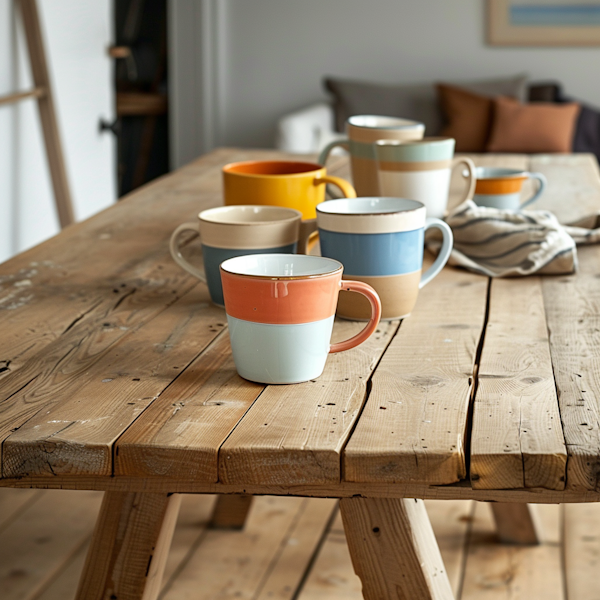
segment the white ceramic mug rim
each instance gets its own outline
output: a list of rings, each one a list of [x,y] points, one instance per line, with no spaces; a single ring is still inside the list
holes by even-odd
[[[402,146],[426,144],[441,144],[446,143],[449,141],[455,141],[455,138],[440,136],[430,136],[415,140],[401,140],[387,139],[377,140],[375,143],[380,146]]]
[[[203,222],[217,225],[234,226],[249,226],[281,224],[291,223],[293,221],[302,219],[302,213],[292,208],[263,205],[232,205],[228,206],[221,206],[201,211],[198,215],[199,220]],[[239,211],[241,213],[249,213],[252,209],[257,212],[272,213],[278,212],[283,213],[288,213],[288,217],[269,219],[258,221],[224,221],[215,219],[212,214],[217,215],[223,213],[231,213]]]
[[[267,254],[259,254],[236,256],[221,263],[220,269],[232,275],[239,277],[244,277],[252,279],[257,279],[278,281],[283,280],[301,280],[316,279],[333,275],[334,274],[343,271],[343,265],[337,260],[325,257],[295,254],[273,253]],[[279,257],[295,258],[304,261],[320,262],[330,264],[331,268],[330,270],[320,273],[292,275],[288,276],[284,275],[263,275],[248,273],[244,273],[237,270],[232,270],[231,263],[238,261],[253,259],[268,258],[272,259]]]
[[[390,197],[375,197],[362,197],[350,199],[336,199],[323,202],[317,205],[316,211],[328,215],[337,215],[347,217],[360,217],[364,216],[377,217],[386,217],[390,215],[406,213],[426,208],[422,202],[406,198]],[[409,203],[413,206],[373,212],[336,212],[334,209],[343,204],[351,207],[364,200],[365,201],[389,201]]]
[[[404,129],[425,128],[424,123],[414,120],[397,117],[392,117],[381,115],[363,114],[365,115],[353,115],[347,119],[347,124],[354,127],[371,130],[374,129],[391,130]],[[376,119],[380,119],[390,121],[395,121],[395,124],[381,125],[371,125],[356,123],[355,120],[362,119],[367,119],[365,118]]]
[[[526,178],[529,176],[529,172],[517,169],[498,167],[484,167],[480,166],[475,168],[475,178],[478,180],[503,179],[509,179]],[[480,175],[480,173],[485,171],[496,172],[493,174],[489,174]]]

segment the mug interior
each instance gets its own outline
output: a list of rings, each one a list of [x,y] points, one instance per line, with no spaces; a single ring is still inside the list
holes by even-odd
[[[271,206],[253,205],[245,205],[241,206],[223,206],[203,211],[198,215],[200,220],[212,223],[233,225],[260,224],[278,222],[291,222],[302,218],[302,214],[297,210],[288,208]]]
[[[517,169],[489,167],[476,167],[475,174],[476,179],[501,179],[522,178],[526,178],[527,176],[526,172]]]
[[[425,127],[423,123],[408,119],[375,115],[357,115],[349,117],[347,123],[355,127],[390,129],[411,129],[415,128],[420,129],[424,129]]]
[[[333,273],[342,269],[342,264],[332,259],[314,256],[287,254],[258,254],[237,257],[224,261],[220,268],[229,273],[237,275],[267,278],[297,278],[324,275]]]
[[[319,204],[316,209],[318,213],[345,215],[361,215],[384,214],[396,213],[420,209],[424,207],[423,203],[413,200],[401,198],[387,197],[362,197],[364,198],[342,199],[330,200]]]
[[[252,176],[262,176],[266,175],[277,176],[282,176],[308,173],[323,169],[323,166],[316,163],[293,161],[244,161],[246,162],[231,163],[222,168],[224,172]]]

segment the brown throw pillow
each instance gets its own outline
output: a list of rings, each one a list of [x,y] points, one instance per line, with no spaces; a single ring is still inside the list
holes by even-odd
[[[447,124],[441,131],[442,136],[451,137],[456,139],[456,152],[484,152],[488,140],[492,119],[493,99],[464,89],[444,84],[437,84],[437,90],[441,109]]]
[[[574,137],[577,118],[580,108],[577,103],[569,103],[559,104],[538,102],[538,103],[522,104],[510,98],[498,97],[494,103],[494,119],[489,141],[486,150],[490,152],[543,153],[553,152],[564,153],[571,152]]]

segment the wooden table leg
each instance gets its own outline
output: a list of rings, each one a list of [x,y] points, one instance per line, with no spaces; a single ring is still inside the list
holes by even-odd
[[[112,598],[120,600],[155,600],[160,592],[161,581],[179,510],[181,494],[153,493],[105,492],[100,512],[77,592],[76,600],[106,600]]]
[[[247,495],[236,494],[234,495],[218,495],[211,519],[211,527],[215,528],[230,529],[243,529],[249,511],[252,503],[252,495]]]
[[[361,580],[364,600],[453,600],[453,594],[441,556],[423,501],[412,499],[383,499],[345,498],[340,500],[340,508],[354,570]]]
[[[493,502],[491,505],[498,535],[501,542],[515,544],[524,544],[535,545],[540,543],[541,533],[541,527],[534,506],[524,503],[515,503]]]

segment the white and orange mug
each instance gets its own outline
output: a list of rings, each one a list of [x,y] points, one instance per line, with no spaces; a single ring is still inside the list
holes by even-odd
[[[232,352],[237,371],[241,377],[256,382],[270,384],[291,384],[315,379],[322,374],[328,354],[348,350],[362,343],[375,331],[381,316],[381,303],[374,289],[363,282],[342,280],[343,265],[335,260],[314,256],[287,254],[260,254],[237,257],[224,261],[220,267]],[[334,344],[330,343],[338,296],[341,289],[358,292],[366,297],[371,307],[371,316],[366,326],[353,338]]]
[[[475,172],[476,183],[473,200],[478,205],[516,212],[536,201],[545,189],[547,181],[543,174],[534,172],[528,172],[516,169],[487,167],[476,167]],[[522,185],[528,179],[534,179],[538,181],[538,191],[530,198],[521,203],[521,195]]]

